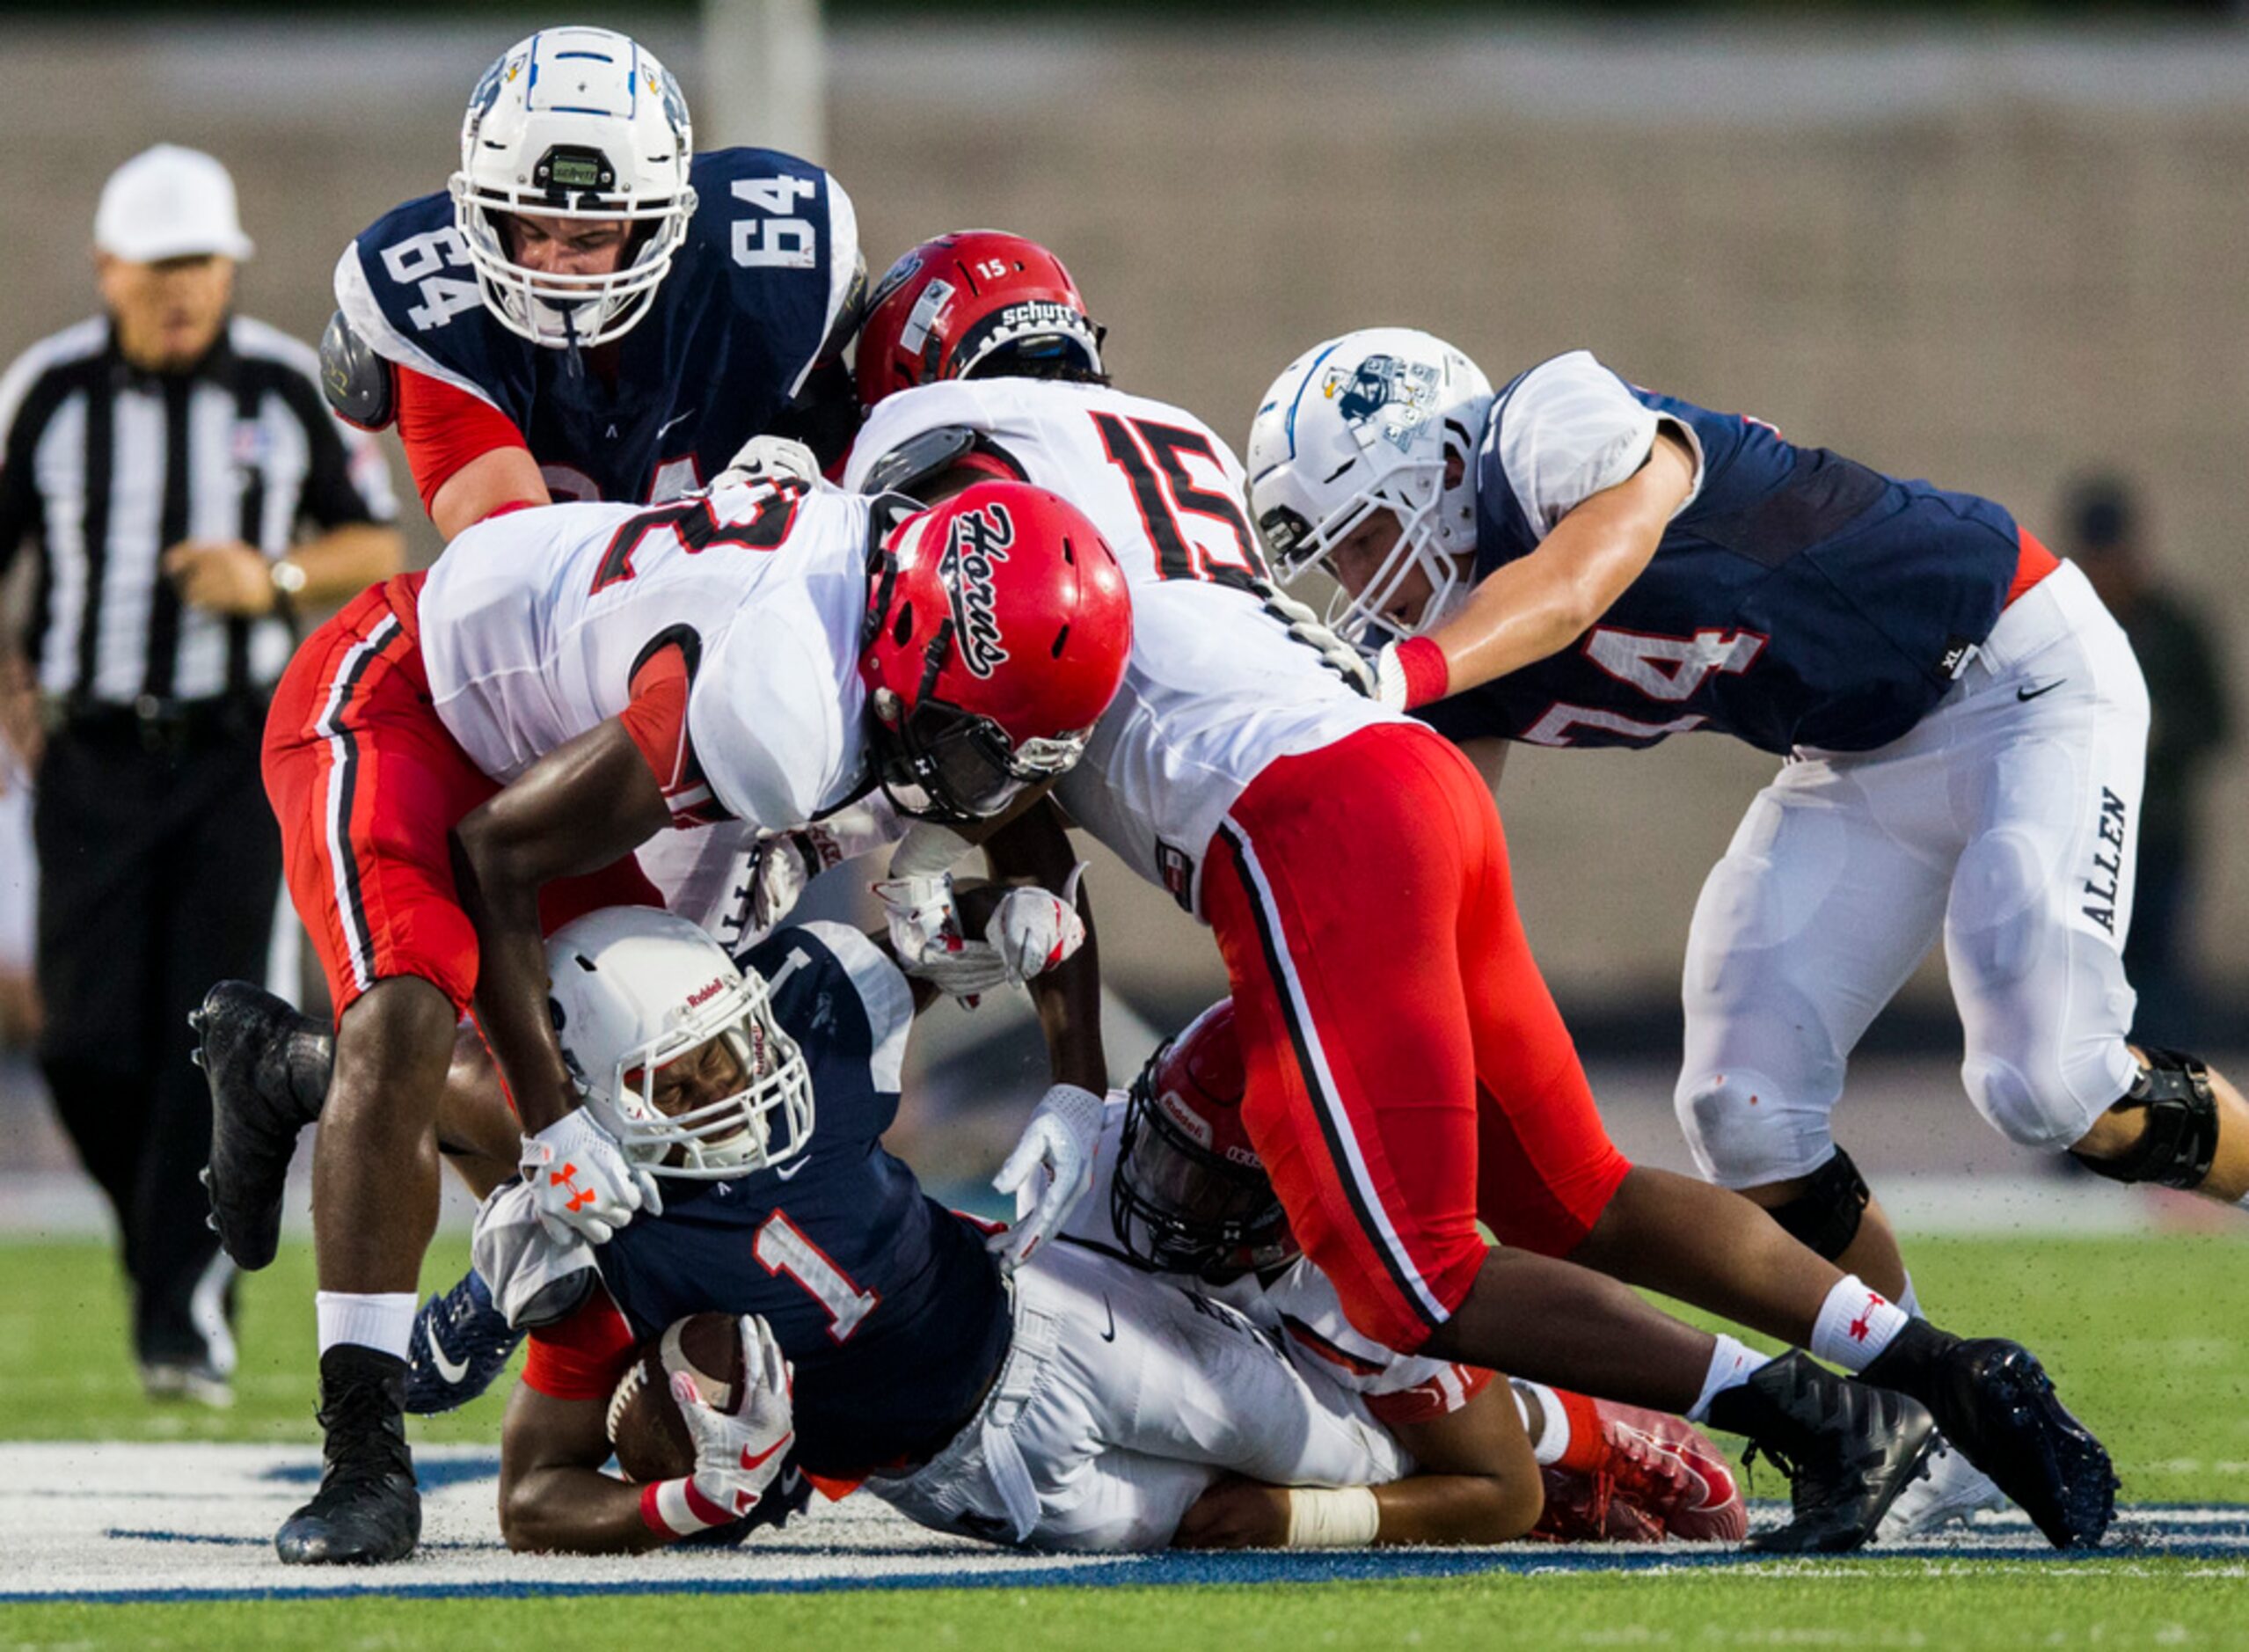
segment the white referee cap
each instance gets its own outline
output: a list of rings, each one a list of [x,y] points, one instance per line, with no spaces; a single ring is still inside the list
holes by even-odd
[[[254,246],[239,226],[235,185],[223,164],[206,153],[172,144],[157,144],[126,162],[111,175],[103,189],[95,218],[94,237],[97,249],[129,262],[148,263],[179,257],[222,254],[238,260],[251,257]]]

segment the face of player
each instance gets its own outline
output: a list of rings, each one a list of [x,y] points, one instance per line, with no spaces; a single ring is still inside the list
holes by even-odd
[[[733,1044],[723,1037],[715,1037],[659,1069],[651,1089],[651,1101],[666,1117],[674,1117],[736,1094],[747,1087],[750,1079]]]
[[[151,372],[174,372],[193,365],[212,347],[224,325],[233,293],[234,260],[216,254],[186,257],[137,264],[104,254],[96,262],[101,296],[113,318],[120,353],[132,366]]]
[[[1386,508],[1371,510],[1364,522],[1334,545],[1325,562],[1330,572],[1355,599],[1364,592],[1379,575],[1400,537],[1401,525],[1396,515]],[[1381,617],[1405,631],[1418,624],[1434,589],[1426,571],[1417,565],[1409,569]]]
[[[544,274],[600,275],[613,274],[624,267],[633,226],[630,221],[546,217],[526,215],[500,215],[501,226],[511,259],[521,267]]]

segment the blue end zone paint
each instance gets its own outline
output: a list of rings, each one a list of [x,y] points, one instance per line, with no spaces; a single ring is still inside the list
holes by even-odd
[[[452,1485],[495,1478],[500,1469],[497,1454],[486,1456],[418,1458],[414,1466],[417,1484],[424,1494]],[[322,1475],[322,1464],[316,1462],[278,1466],[264,1470],[258,1478],[270,1483],[317,1485]]]
[[[1725,1570],[1785,1563],[1739,1549],[1705,1552],[1666,1546],[1635,1551],[1513,1546],[1501,1549],[1364,1552],[1333,1554],[1277,1553],[1218,1554],[1168,1553],[995,1572],[946,1570],[824,1579],[695,1578],[617,1581],[443,1581],[281,1589],[179,1589],[47,1593],[17,1590],[0,1592],[0,1606],[46,1603],[115,1604],[385,1597],[423,1599],[697,1595],[786,1595],[893,1590],[1307,1584],[1513,1575]],[[2143,1505],[2132,1509],[2121,1524],[2123,1539],[2095,1552],[2063,1554],[2040,1544],[1914,1548],[1845,1556],[1800,1556],[1828,1565],[1892,1560],[1930,1561],[2041,1561],[2059,1565],[2155,1557],[2240,1563],[2249,1549],[2249,1506]],[[201,1544],[264,1541],[120,1529],[108,1534],[121,1539]],[[2161,1517],[2172,1511],[2205,1517],[2189,1528],[2165,1527]],[[482,1545],[442,1545],[431,1546],[472,1551]]]

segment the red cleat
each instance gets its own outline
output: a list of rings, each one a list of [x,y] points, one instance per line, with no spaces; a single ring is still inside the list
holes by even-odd
[[[1748,1511],[1726,1459],[1712,1442],[1690,1424],[1672,1415],[1623,1404],[1569,1395],[1566,1398],[1573,1424],[1572,1445],[1561,1462],[1544,1469],[1547,1506],[1530,1536],[1552,1541],[1658,1542],[1668,1536],[1689,1541],[1740,1541],[1748,1532]]]

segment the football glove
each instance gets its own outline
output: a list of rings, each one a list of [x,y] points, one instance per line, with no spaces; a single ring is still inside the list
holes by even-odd
[[[777,1339],[760,1316],[742,1315],[739,1322],[743,1357],[742,1391],[731,1408],[722,1412],[705,1401],[692,1377],[683,1371],[671,1375],[671,1391],[696,1451],[696,1466],[690,1475],[649,1486],[643,1493],[642,1517],[654,1531],[683,1537],[739,1519],[754,1509],[785,1467],[792,1437],[792,1371]]]
[[[559,1245],[576,1234],[596,1245],[607,1242],[638,1210],[661,1216],[662,1201],[654,1173],[628,1162],[617,1140],[582,1106],[534,1136],[524,1137],[519,1167],[543,1231]]]
[[[988,1248],[998,1257],[1003,1272],[1011,1276],[1045,1239],[1059,1230],[1089,1188],[1105,1113],[1103,1099],[1073,1084],[1052,1084],[1033,1113],[1020,1139],[992,1182],[997,1191],[1016,1195],[1019,1215],[1015,1224],[988,1239]]]
[[[816,457],[806,444],[787,437],[765,435],[753,437],[740,448],[712,484],[710,492],[717,492],[726,488],[792,480],[809,485],[821,479],[821,469]]]
[[[1316,651],[1323,663],[1362,696],[1378,698],[1376,676],[1364,654],[1325,625],[1313,609],[1266,581],[1258,581],[1253,588],[1267,613],[1284,625],[1290,638]]]

